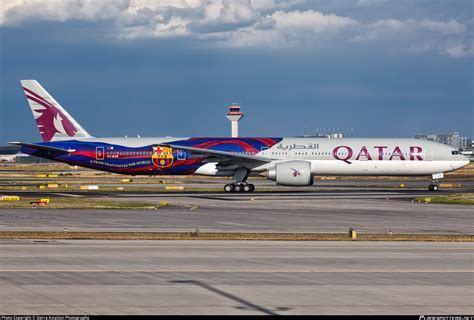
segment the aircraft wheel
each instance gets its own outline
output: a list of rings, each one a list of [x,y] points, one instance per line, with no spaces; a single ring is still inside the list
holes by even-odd
[[[233,192],[234,190],[234,185],[232,184],[228,184],[224,186],[224,191],[227,192]]]
[[[429,185],[428,189],[431,191],[438,191],[439,189],[438,185],[432,184],[430,185]]]
[[[250,192],[252,191],[251,186],[252,185],[247,184],[243,186],[243,191],[246,192]]]
[[[236,192],[240,192],[244,191],[244,187],[240,184],[236,184],[234,187],[234,191]]]
[[[250,191],[248,192],[253,192],[255,190],[255,186],[252,184],[247,185],[250,187]]]

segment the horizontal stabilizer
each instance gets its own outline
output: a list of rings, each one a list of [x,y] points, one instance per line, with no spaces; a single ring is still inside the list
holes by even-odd
[[[60,155],[60,154],[64,154],[71,153],[77,151],[74,149],[66,149],[48,146],[41,145],[37,144],[24,143],[20,142],[10,142],[10,144],[23,146],[35,149],[39,151],[51,152]]]

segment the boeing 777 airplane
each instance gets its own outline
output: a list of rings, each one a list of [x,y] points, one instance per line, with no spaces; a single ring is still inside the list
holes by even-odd
[[[11,142],[22,146],[21,151],[24,153],[65,163],[110,172],[131,175],[187,175],[191,174],[215,176],[232,176],[235,182],[224,185],[224,192],[252,192],[255,186],[246,182],[250,173],[259,173],[280,185],[291,186],[312,186],[314,176],[323,175],[406,176],[429,175],[433,178],[428,190],[438,191],[437,180],[443,178],[443,173],[462,168],[470,161],[458,151],[447,145],[416,139],[348,138],[333,139],[319,138],[221,138],[188,137],[182,138],[173,137],[141,138],[102,138],[92,137],[36,80],[21,80],[22,86],[43,140],[37,143]]]

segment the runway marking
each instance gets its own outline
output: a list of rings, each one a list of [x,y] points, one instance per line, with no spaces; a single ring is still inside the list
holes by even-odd
[[[60,195],[70,197],[86,197],[83,195],[74,194],[64,193],[55,193],[53,194]]]
[[[237,223],[229,222],[217,222],[215,223],[224,225],[237,226],[248,226],[248,224]]]
[[[454,269],[444,270],[422,269],[390,270],[372,269],[325,270],[311,269],[297,269],[293,270],[289,269],[270,269],[266,270],[258,269],[235,269],[231,270],[227,269],[185,269],[181,270],[167,269],[55,269],[21,269],[17,270],[13,269],[2,269],[0,273],[30,273],[34,272],[45,273],[114,273],[218,273],[216,272],[225,273],[474,273],[474,270],[470,269]]]

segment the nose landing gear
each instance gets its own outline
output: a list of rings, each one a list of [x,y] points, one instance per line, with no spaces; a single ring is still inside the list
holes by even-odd
[[[444,176],[444,174],[442,173],[434,173],[436,174],[432,174],[432,183],[429,185],[428,190],[433,191],[438,191],[439,189],[438,180],[443,178]]]

